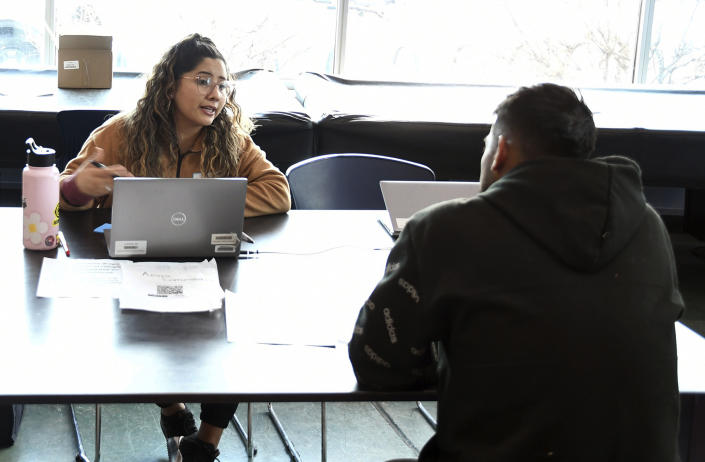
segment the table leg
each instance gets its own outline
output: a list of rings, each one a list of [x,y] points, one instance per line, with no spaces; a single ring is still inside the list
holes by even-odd
[[[271,401],[268,405],[268,413],[284,444],[293,462],[301,462],[301,458],[292,443],[285,431],[273,408]]]
[[[437,423],[436,421],[427,410],[420,401],[416,401],[416,404],[418,409],[424,418],[435,431],[437,427]]]
[[[247,416],[247,450],[248,460],[251,461],[253,460],[257,453],[257,449],[254,445],[252,438],[252,431],[253,427],[252,422],[252,403],[248,403]]]
[[[257,447],[252,443],[252,407],[251,403],[248,403],[247,416],[247,433],[244,429],[236,415],[231,418],[233,424],[243,443],[246,447],[246,451],[248,456],[248,460],[253,460],[257,453]]]
[[[98,402],[95,405],[95,455],[94,462],[99,462],[100,460],[101,439],[102,429],[101,430],[102,422],[101,406]]]
[[[326,403],[321,401],[321,462],[327,462],[327,435],[326,412]]]

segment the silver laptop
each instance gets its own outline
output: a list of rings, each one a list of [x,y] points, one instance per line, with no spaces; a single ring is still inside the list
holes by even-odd
[[[114,258],[149,257],[235,257],[239,255],[243,226],[247,180],[243,178],[127,178],[119,177],[114,180],[112,215],[112,227],[105,234],[109,255]]]
[[[414,213],[433,204],[451,199],[471,197],[481,192],[479,182],[429,181],[390,181],[382,180],[380,184],[382,194],[391,222],[379,221],[393,238],[397,237],[407,222]]]

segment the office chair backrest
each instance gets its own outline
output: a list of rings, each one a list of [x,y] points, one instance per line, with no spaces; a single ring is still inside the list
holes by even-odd
[[[58,155],[56,161],[57,167],[61,172],[70,160],[77,155],[86,140],[92,131],[118,112],[117,110],[66,110],[57,112],[57,120],[60,128],[64,146],[63,151]]]
[[[380,180],[435,180],[435,174],[430,168],[424,165],[396,158],[367,154],[346,153],[324,155],[305,160],[290,166],[286,172],[290,186],[295,208],[300,209],[339,210],[344,209],[375,210],[383,210],[385,207],[379,184]]]

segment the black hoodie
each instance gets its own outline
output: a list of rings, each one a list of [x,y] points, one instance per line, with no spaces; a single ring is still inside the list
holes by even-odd
[[[644,198],[637,164],[623,157],[581,160],[550,157],[521,164],[475,198],[445,202],[420,211],[408,223],[389,256],[385,275],[361,310],[348,351],[361,387],[412,388],[435,385],[438,390],[438,427],[418,461],[502,461],[525,460],[670,462],[676,460],[679,405],[674,322],[683,312],[669,235],[660,219]],[[435,359],[430,343],[439,345]]]

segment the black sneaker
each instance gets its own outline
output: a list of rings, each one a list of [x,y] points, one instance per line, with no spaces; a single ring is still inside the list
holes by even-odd
[[[219,454],[219,450],[209,443],[199,440],[195,434],[182,438],[179,448],[182,458],[182,462],[214,462]]]
[[[186,408],[175,413],[175,414],[168,416],[161,414],[160,425],[165,438],[169,438],[179,436],[185,436],[193,434],[197,431],[193,415],[190,410]]]

